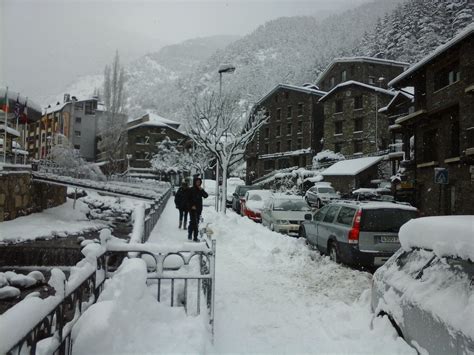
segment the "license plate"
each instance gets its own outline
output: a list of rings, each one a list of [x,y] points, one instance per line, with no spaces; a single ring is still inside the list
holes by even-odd
[[[399,238],[395,236],[380,236],[380,242],[383,243],[399,243]]]

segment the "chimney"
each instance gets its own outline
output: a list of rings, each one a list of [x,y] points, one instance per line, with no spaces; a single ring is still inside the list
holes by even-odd
[[[70,95],[69,93],[65,93],[64,96],[64,100],[63,98],[64,103],[69,102],[71,98],[70,99]]]

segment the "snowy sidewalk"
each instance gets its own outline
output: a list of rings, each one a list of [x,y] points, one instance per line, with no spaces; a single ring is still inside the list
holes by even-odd
[[[416,352],[397,336],[387,319],[376,319],[371,330],[372,315],[369,304],[370,274],[340,266],[321,256],[317,252],[309,250],[304,241],[277,234],[249,220],[230,212],[225,216],[219,215],[210,209],[204,209],[205,223],[211,223],[217,241],[215,346],[206,352],[212,353],[247,352],[270,353],[352,353],[379,354],[382,348],[384,353],[404,353],[415,354]],[[171,199],[148,241],[155,243],[172,244],[176,242],[186,242],[187,231],[178,229],[178,213]]]

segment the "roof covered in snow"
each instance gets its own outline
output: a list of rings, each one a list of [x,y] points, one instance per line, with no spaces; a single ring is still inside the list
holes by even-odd
[[[396,94],[386,106],[379,109],[378,112],[384,112],[388,110],[399,98],[408,100],[412,102],[414,101],[414,95],[407,91],[401,90],[399,91],[397,91]]]
[[[321,97],[319,101],[323,101],[330,96],[335,92],[342,88],[355,85],[370,90],[383,94],[393,96],[395,96],[397,92],[389,90],[375,86],[352,80],[351,80],[344,82],[337,85],[323,96]]]
[[[456,36],[449,41],[435,49],[434,51],[416,63],[388,83],[388,85],[392,87],[400,85],[405,85],[404,81],[409,78],[413,76],[416,72],[443,54],[447,50],[468,38],[474,35],[474,23],[468,26]]]
[[[337,162],[327,169],[320,174],[326,176],[332,176],[336,175],[341,176],[354,176],[383,160],[383,156],[379,156],[377,157],[366,157],[362,158],[345,160]]]
[[[158,127],[178,129],[181,123],[174,121],[170,120],[156,114],[152,113],[148,113],[140,117],[132,120],[127,123],[127,129],[130,129],[143,126],[153,126]]]
[[[335,58],[331,63],[318,77],[316,81],[317,84],[321,82],[337,63],[346,62],[358,62],[371,63],[392,66],[397,66],[405,68],[409,67],[409,63],[391,60],[371,57],[361,56],[356,57],[345,57]]]
[[[325,91],[317,90],[313,88],[306,86],[298,86],[279,83],[281,84],[278,84],[271,90],[258,101],[255,105],[257,106],[263,102],[277,91],[280,89],[284,89],[296,91],[314,95],[322,96],[323,95],[327,93]]]

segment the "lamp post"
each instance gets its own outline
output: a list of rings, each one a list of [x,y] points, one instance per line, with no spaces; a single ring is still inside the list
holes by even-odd
[[[218,70],[219,76],[219,100],[221,99],[222,91],[222,76],[225,72],[226,73],[232,74],[235,70],[236,69],[234,65],[230,64],[222,64]],[[216,198],[215,205],[216,211],[219,211],[219,203],[220,199],[219,188],[219,159],[217,159],[216,164]],[[222,184],[226,184],[225,180]]]
[[[375,144],[376,152],[380,151],[379,150],[378,137],[378,94],[376,91],[375,96]],[[378,80],[379,86],[381,89],[382,82],[386,79],[383,77],[379,77]],[[373,79],[375,77],[369,77]]]

